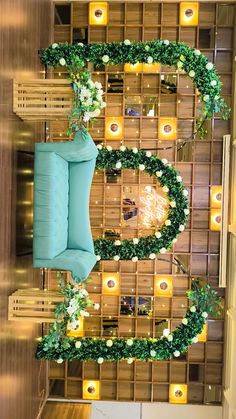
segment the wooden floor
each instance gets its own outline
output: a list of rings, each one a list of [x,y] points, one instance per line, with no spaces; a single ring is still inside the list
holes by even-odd
[[[41,282],[40,272],[32,269],[32,259],[29,253],[31,245],[32,236],[32,189],[31,176],[32,156],[22,153],[17,153],[17,150],[33,150],[34,142],[43,138],[44,130],[43,124],[26,124],[12,113],[12,78],[22,79],[43,77],[42,69],[37,54],[38,49],[46,46],[50,43],[51,17],[51,0],[0,0],[0,43],[1,47],[0,58],[1,65],[0,74],[0,210],[0,357],[0,419],[35,419],[45,393],[46,377],[45,364],[34,359],[34,353],[37,339],[41,333],[41,325],[7,321],[7,299],[9,294],[18,288],[39,287]],[[28,174],[24,174],[24,168],[28,169]]]
[[[66,403],[48,402],[45,407],[42,417],[42,419],[57,419],[61,418],[66,419],[90,419],[91,413],[91,405],[89,404],[84,404]]]

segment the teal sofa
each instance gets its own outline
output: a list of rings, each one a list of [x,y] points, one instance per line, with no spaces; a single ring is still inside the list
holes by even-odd
[[[77,132],[73,141],[54,143],[36,143],[35,148],[34,191],[33,266],[37,267],[71,271],[73,277],[78,283],[87,277],[95,264],[96,260],[90,226],[89,211],[89,205],[90,189],[98,151],[91,137],[85,128]]]

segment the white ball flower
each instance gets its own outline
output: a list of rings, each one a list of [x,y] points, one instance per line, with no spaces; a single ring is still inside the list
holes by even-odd
[[[82,345],[81,341],[76,341],[75,344],[76,349],[79,349]]]
[[[124,43],[126,46],[131,45],[131,41],[129,39],[125,39],[127,40],[124,40]]]
[[[96,255],[97,262],[98,261],[102,260],[101,259],[101,256],[100,255]]]
[[[128,364],[132,364],[134,360],[133,358],[128,358],[127,361]]]
[[[136,246],[139,242],[139,239],[137,238],[133,238],[133,242]]]
[[[149,259],[153,260],[154,259],[156,258],[156,254],[154,253],[152,253],[149,255]]]
[[[107,144],[106,148],[110,153],[112,150],[112,146],[108,145]]]
[[[166,45],[169,45],[170,43],[170,41],[169,40],[165,40],[162,42]]]
[[[184,211],[185,215],[189,215],[190,212],[188,208],[185,208]]]
[[[206,102],[208,102],[210,98],[209,95],[204,95],[203,97],[203,101]]]
[[[147,60],[148,64],[152,64],[153,62],[153,57],[152,56],[148,56]]]
[[[158,231],[156,232],[155,233],[156,238],[159,238],[157,239],[161,238],[162,234]]]
[[[59,364],[60,364],[64,362],[62,358],[59,358],[59,360],[58,358],[56,362]]]
[[[208,316],[208,313],[207,312],[203,312],[202,315],[202,316],[205,320]]]
[[[169,342],[172,342],[173,340],[173,335],[169,334],[167,338]]]
[[[153,154],[149,151],[146,152],[146,157],[150,158],[152,155]]]
[[[180,356],[180,352],[177,350],[175,350],[173,354],[175,357],[179,357]]]
[[[94,305],[94,309],[97,310],[99,310],[100,306],[100,304],[99,303],[95,303]]]
[[[182,178],[179,174],[176,178],[177,182],[182,182]]]
[[[135,155],[136,154],[138,153],[138,148],[134,147],[133,146],[132,151]]]
[[[58,44],[57,43],[53,43],[52,45],[52,49],[54,49],[58,47]]]
[[[168,164],[168,160],[164,158],[161,160],[164,165],[167,165]]]
[[[98,365],[99,364],[102,364],[104,361],[105,360],[101,357],[100,356],[97,360]]]
[[[195,306],[191,306],[190,309],[190,310],[192,313],[196,312],[196,307]]]
[[[97,147],[98,150],[102,150],[103,147],[102,144],[98,144]]]
[[[148,45],[145,46],[145,51],[149,51],[150,50],[150,46]]]
[[[174,244],[177,242],[177,238],[174,238],[172,241],[173,245]]]
[[[110,339],[109,338],[106,342],[106,346],[109,347],[111,347],[113,345],[113,341]]]
[[[163,173],[162,171],[157,171],[156,174],[157,177],[161,177]]]
[[[80,315],[84,317],[88,317],[91,315],[85,310],[80,310]]]
[[[59,64],[62,66],[65,66],[66,64],[66,62],[64,58],[62,58],[59,60]]]
[[[119,255],[115,255],[113,259],[116,261],[119,261],[120,257]]]
[[[120,169],[122,167],[122,163],[120,161],[118,162],[117,162],[115,167],[118,169]]]
[[[83,47],[84,47],[84,44],[81,42],[77,44],[78,46]]]
[[[188,319],[187,318],[183,318],[182,320],[182,324],[185,325],[189,324],[188,323]]]
[[[183,232],[185,228],[185,226],[183,225],[179,225],[178,231],[179,230],[181,232]]]
[[[163,248],[160,249],[160,253],[162,254],[166,253],[166,251],[167,249],[163,247]]]
[[[192,340],[193,345],[194,344],[198,342],[198,337],[194,337]]]
[[[179,61],[177,63],[177,67],[178,69],[182,69],[183,65],[183,62]]]
[[[216,80],[212,80],[210,84],[211,84],[212,87],[215,87],[217,85],[217,81]]]
[[[126,149],[127,148],[123,145],[121,146],[120,147],[120,151],[124,152]]]
[[[156,355],[156,351],[155,350],[151,350],[150,353],[151,357],[155,357]]]
[[[165,222],[166,227],[167,226],[170,226],[171,224],[171,222],[168,218]]]
[[[127,345],[128,346],[132,346],[133,344],[133,339],[127,339],[126,343]]]
[[[214,66],[213,67],[213,63],[209,62],[206,64],[206,69],[208,70],[212,70]]]
[[[183,194],[185,197],[188,196],[188,190],[184,189],[183,192]]]
[[[167,328],[163,330],[163,335],[164,337],[168,337],[170,333],[170,330]]]
[[[171,207],[174,208],[176,207],[176,202],[175,201],[171,201],[170,204]]]
[[[137,262],[138,261],[138,257],[137,256],[133,256],[135,257],[132,257],[132,262]]]
[[[169,189],[166,185],[162,187],[163,192],[167,192],[166,193],[170,190]]]
[[[119,240],[115,240],[114,244],[116,245],[114,246],[120,246],[121,245],[121,241]]]
[[[195,73],[192,69],[189,73],[189,75],[192,79],[195,75]]]
[[[96,81],[95,81],[94,85],[96,88],[97,89],[102,89],[102,84],[100,82]]]
[[[109,56],[108,55],[104,55],[102,58],[102,60],[104,63],[108,63],[109,59]]]
[[[146,170],[145,169],[145,165],[144,164],[140,164],[139,166],[139,170],[142,171]]]
[[[197,56],[201,55],[201,51],[199,49],[195,49],[194,52],[195,55]]]
[[[217,100],[219,99],[219,96],[217,95],[215,95],[214,99]]]

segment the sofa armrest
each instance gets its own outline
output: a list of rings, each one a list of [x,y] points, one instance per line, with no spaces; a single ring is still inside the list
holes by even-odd
[[[35,143],[35,149],[37,153],[37,151],[44,152],[54,152],[64,159],[69,162],[77,162],[88,161],[96,158],[98,154],[98,150],[86,128],[83,128],[76,133],[73,141],[60,142],[56,143],[50,142],[52,143]]]

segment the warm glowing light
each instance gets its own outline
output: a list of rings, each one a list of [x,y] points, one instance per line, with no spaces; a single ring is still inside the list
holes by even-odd
[[[97,380],[83,380],[83,396],[82,394],[83,399],[88,400],[99,400],[100,398],[100,382]]]
[[[155,275],[154,288],[154,295],[160,297],[172,297],[173,293],[173,280],[172,276],[166,275]]]
[[[170,403],[185,404],[187,403],[187,385],[185,384],[170,384],[169,393],[169,401]]]
[[[150,186],[146,186],[144,190],[140,193],[140,216],[141,222],[144,227],[150,227],[154,226],[159,225],[164,222],[167,217],[167,211],[169,206],[169,202],[164,193],[159,189]]]
[[[123,117],[106,117],[105,122],[105,138],[108,139],[122,139],[123,137]]]
[[[158,139],[161,140],[176,140],[177,138],[177,119],[175,118],[165,118],[161,117],[159,120],[158,127]]]
[[[72,337],[83,337],[84,335],[84,319],[83,317],[79,317],[78,320],[79,320],[79,324],[77,329],[75,330],[67,330],[67,336]]]
[[[222,206],[222,186],[220,185],[213,185],[215,186],[211,186],[210,197],[210,204],[211,208],[221,208]]]
[[[138,62],[134,64],[126,63],[124,67],[124,71],[127,72],[133,72],[137,73],[138,72],[142,72],[143,68],[143,64]]]
[[[198,338],[198,342],[206,342],[207,340],[207,323],[205,323],[203,327],[203,329],[201,333],[197,336]]]
[[[181,2],[180,5],[180,25],[183,26],[197,26],[198,24],[199,6],[198,2]]]
[[[119,295],[120,287],[120,275],[117,273],[103,273],[102,276],[102,293],[106,295]]]
[[[145,73],[159,73],[161,69],[161,65],[159,63],[147,64],[149,63],[145,63],[144,62],[142,71]]]
[[[210,230],[215,231],[221,231],[222,219],[222,213],[221,209],[211,209],[210,212]]]
[[[89,24],[92,25],[107,25],[108,21],[108,3],[106,2],[90,2],[89,5]]]

